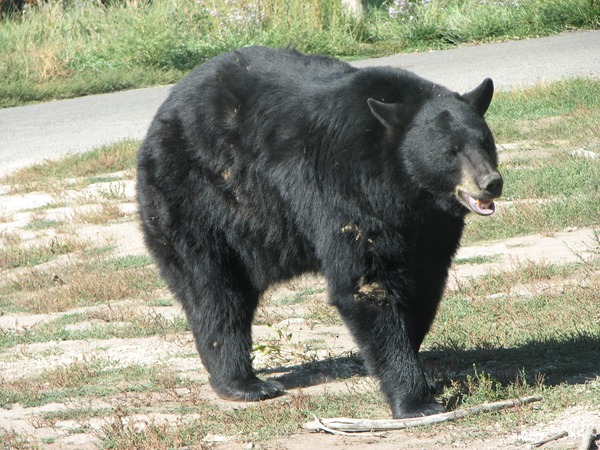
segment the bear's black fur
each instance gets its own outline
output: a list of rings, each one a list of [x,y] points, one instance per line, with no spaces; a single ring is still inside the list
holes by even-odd
[[[261,294],[270,284],[310,271],[321,272],[327,280],[330,302],[338,309],[357,342],[368,369],[377,377],[395,418],[439,413],[444,408],[435,401],[416,354],[433,320],[469,208],[480,214],[491,214],[502,187],[493,137],[483,118],[494,90],[490,79],[471,92],[462,96],[398,68],[355,68],[337,60],[290,51],[253,47],[225,54],[204,63],[174,88],[154,119],[138,156],[138,191],[144,238],[171,290],[183,305],[213,389],[222,397],[239,400],[259,400],[280,395],[284,389],[279,383],[257,379],[251,365],[251,323]]]

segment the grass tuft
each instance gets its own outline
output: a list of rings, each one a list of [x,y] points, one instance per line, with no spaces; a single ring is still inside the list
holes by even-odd
[[[134,364],[123,367],[116,366],[114,362],[98,358],[84,358],[63,366],[58,366],[44,371],[38,375],[29,378],[7,379],[0,377],[0,407],[9,408],[17,402],[27,407],[42,405],[53,402],[63,402],[71,398],[94,397],[105,397],[132,392],[161,392],[179,386],[193,386],[195,382],[182,380],[169,368],[158,365],[150,367],[138,364]],[[122,381],[117,387],[115,381]]]
[[[61,239],[55,238],[46,243],[38,244],[28,244],[24,243],[19,239],[13,241],[0,248],[0,269],[12,269],[24,267],[32,267],[49,261],[61,255],[70,253],[83,244],[76,239],[70,238]]]
[[[155,268],[147,265],[128,265],[120,259],[84,259],[80,262],[73,264],[63,264],[51,269],[39,269],[28,272],[19,277],[0,286],[0,293],[2,297],[2,306],[12,309],[37,313],[64,311],[73,307],[93,305],[121,299],[145,297],[147,292],[164,287]]]
[[[53,161],[48,161],[18,170],[0,180],[0,184],[5,184],[11,187],[10,192],[14,194],[47,190],[59,182],[75,178],[91,177],[89,183],[96,182],[92,177],[97,175],[135,169],[135,156],[139,147],[139,141],[133,140],[125,140],[118,143],[102,146],[86,153],[72,155]]]

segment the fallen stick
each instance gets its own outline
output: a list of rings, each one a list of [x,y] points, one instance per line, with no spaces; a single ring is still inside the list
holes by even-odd
[[[318,429],[314,431],[324,431],[331,434],[346,436],[352,436],[354,433],[332,429],[324,425],[320,419],[315,415],[313,415],[315,425]],[[386,437],[381,434],[371,433],[366,433],[361,435],[365,436]]]
[[[556,434],[537,442],[532,445],[535,447],[540,447],[550,442],[561,439],[562,438],[568,436],[568,432],[564,431],[563,432]]]
[[[580,443],[579,450],[589,450],[592,445],[592,443],[596,440],[597,436],[597,434],[596,429],[591,428],[591,429],[586,430],[582,438],[581,445]]]
[[[344,418],[326,418],[316,419],[303,425],[304,429],[315,432],[333,430],[350,433],[395,430],[418,426],[434,424],[459,419],[471,415],[485,413],[518,406],[542,400],[542,396],[532,396],[528,397],[483,404],[468,408],[429,416],[405,419],[379,420],[375,420]]]

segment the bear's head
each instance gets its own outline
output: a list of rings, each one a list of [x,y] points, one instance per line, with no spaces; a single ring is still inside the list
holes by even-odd
[[[493,95],[493,81],[487,78],[473,91],[460,95],[436,86],[431,87],[431,94],[415,108],[414,102],[401,103],[385,103],[369,98],[368,103],[372,113],[387,129],[403,168],[403,174],[409,178],[405,181],[425,191],[437,206],[449,212],[461,215],[470,210],[481,215],[491,215],[495,210],[494,199],[501,195],[503,183],[498,167],[496,148],[493,136],[483,117],[489,106]]]

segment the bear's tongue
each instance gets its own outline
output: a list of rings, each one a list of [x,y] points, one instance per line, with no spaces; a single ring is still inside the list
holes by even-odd
[[[462,194],[472,211],[478,214],[483,215],[492,215],[495,211],[495,203],[491,200],[487,201],[478,199],[475,199],[467,194],[463,192]]]

